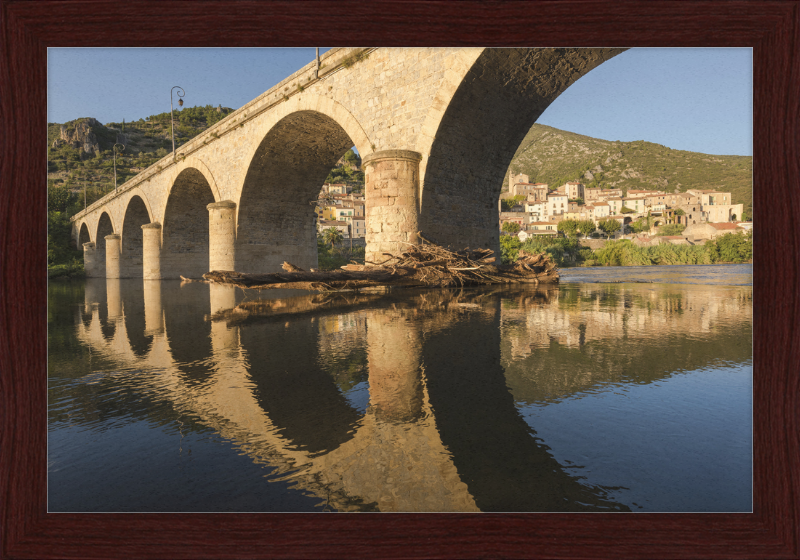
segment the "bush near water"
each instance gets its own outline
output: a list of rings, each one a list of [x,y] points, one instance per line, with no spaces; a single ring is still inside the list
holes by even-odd
[[[522,242],[515,236],[503,235],[500,240],[503,263],[515,262],[520,248],[532,253],[547,252],[560,267],[583,266],[635,266],[658,265],[740,263],[751,262],[753,257],[752,231],[746,233],[729,233],[708,241],[703,245],[684,245],[662,244],[650,247],[640,247],[626,239],[607,242],[601,249],[594,250],[581,246],[577,238],[552,238],[538,237]]]

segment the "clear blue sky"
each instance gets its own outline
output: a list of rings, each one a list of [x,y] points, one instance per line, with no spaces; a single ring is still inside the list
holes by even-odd
[[[590,72],[569,88],[547,109],[537,122],[568,131],[608,140],[644,140],[683,150],[722,155],[752,155],[752,51],[748,48],[644,48],[628,50]],[[104,123],[136,120],[169,110],[169,89],[176,85],[186,89],[185,106],[208,105],[239,108],[315,58],[313,48],[51,48],[48,52],[48,121],[61,123],[81,117],[94,117]]]

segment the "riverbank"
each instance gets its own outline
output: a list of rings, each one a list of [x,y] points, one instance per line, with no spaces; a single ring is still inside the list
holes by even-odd
[[[520,248],[533,253],[547,252],[561,268],[603,266],[695,265],[736,264],[751,263],[753,259],[753,247],[752,232],[735,234],[729,233],[699,245],[677,245],[666,243],[648,247],[641,247],[626,239],[606,242],[602,248],[594,249],[584,246],[575,238],[532,238],[523,243],[515,236],[501,236],[501,249],[504,262],[513,263]]]

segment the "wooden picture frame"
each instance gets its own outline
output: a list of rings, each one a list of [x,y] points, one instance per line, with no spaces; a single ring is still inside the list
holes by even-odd
[[[0,0],[0,120],[0,255],[2,259],[0,305],[0,533],[3,558],[195,558],[374,557],[791,558],[800,556],[800,441],[798,421],[800,386],[800,269],[800,45],[800,5],[797,1],[619,2],[575,1],[535,2],[309,2],[203,1],[191,2],[29,1]],[[390,46],[732,46],[754,48],[754,209],[756,225],[754,283],[754,514],[379,514],[345,515],[276,514],[46,514],[47,291],[45,163],[47,47],[90,46],[305,46],[321,43],[349,46],[380,44]]]

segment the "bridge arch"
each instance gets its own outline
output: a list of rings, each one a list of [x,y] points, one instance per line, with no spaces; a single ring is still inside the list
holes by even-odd
[[[214,190],[201,169],[186,166],[176,174],[169,188],[164,209],[161,251],[161,278],[198,277],[209,271],[209,222],[207,205],[216,202]]]
[[[236,225],[235,269],[251,272],[276,272],[285,260],[304,268],[316,267],[317,263],[315,201],[327,175],[339,159],[355,144],[357,150],[371,152],[368,138],[356,120],[338,104],[321,97],[302,94],[303,99],[286,102],[272,122],[263,126],[263,136],[256,132],[256,137],[261,139],[252,152],[238,201]]]
[[[105,237],[116,232],[110,213],[104,209],[96,225],[95,236],[95,262],[93,275],[100,277],[106,277],[106,242]]]
[[[431,239],[443,244],[499,249],[497,203],[508,167],[523,138],[546,108],[568,87],[586,73],[625,49],[548,48],[544,49],[491,49],[465,50],[446,74],[445,79],[428,114],[416,147],[424,158],[420,166],[420,227]]]
[[[77,242],[78,249],[83,249],[83,244],[86,243],[91,242],[91,237],[88,225],[84,219],[80,224],[78,230],[78,244]]]
[[[143,234],[141,226],[152,222],[152,213],[145,194],[138,189],[131,192],[126,204],[120,233],[121,237],[120,257],[121,261],[121,278],[143,278]]]

